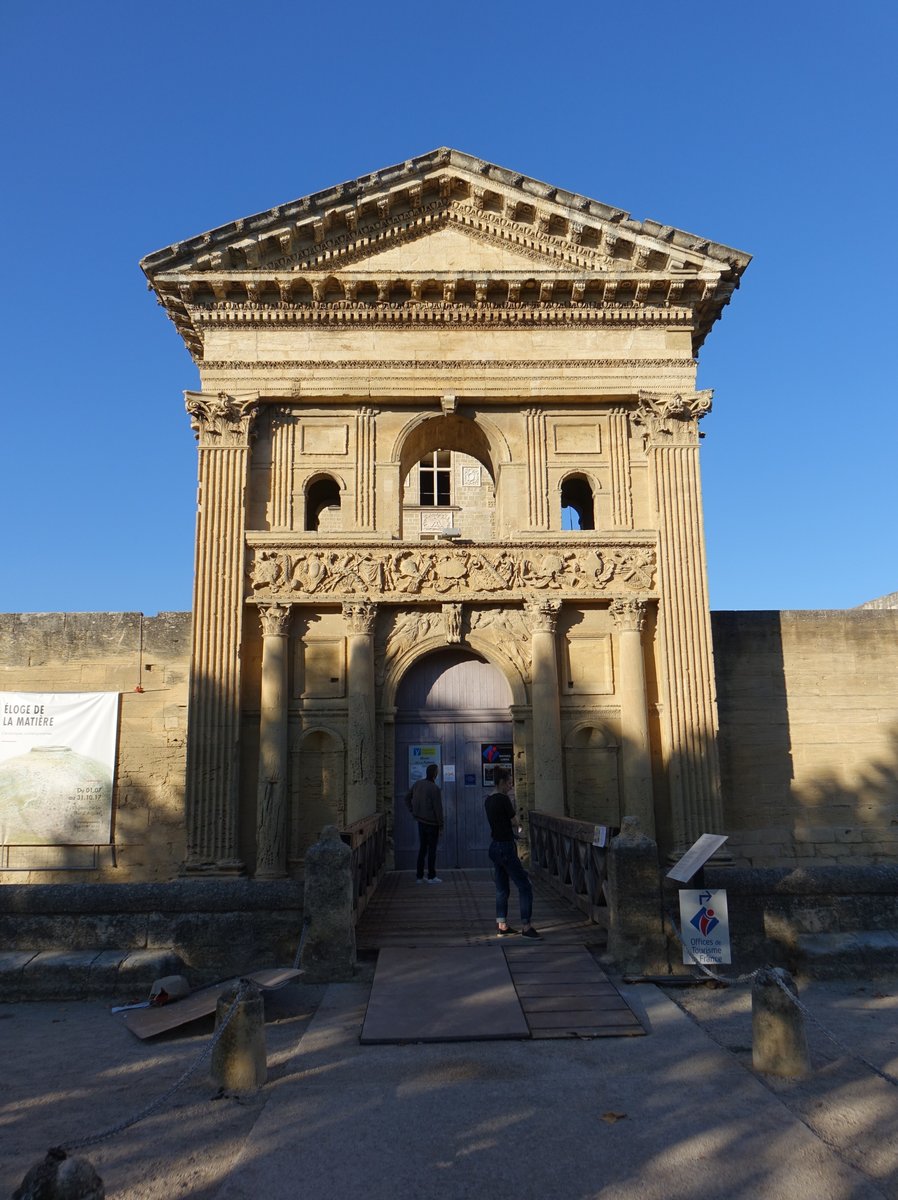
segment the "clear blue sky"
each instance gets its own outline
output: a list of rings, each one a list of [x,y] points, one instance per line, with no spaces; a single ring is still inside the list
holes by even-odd
[[[711,598],[714,609],[849,607],[896,589],[896,313],[898,309],[898,4],[882,1],[633,4],[515,2],[272,4],[156,0],[146,4],[6,4],[2,23],[3,157],[3,433],[0,442],[0,607],[3,611],[178,610],[190,608],[196,463],[181,391],[198,386],[198,372],[137,268],[142,255],[221,224],[445,145],[754,254],[744,282],[702,350],[699,383],[715,389],[714,412],[704,421],[703,464]]]

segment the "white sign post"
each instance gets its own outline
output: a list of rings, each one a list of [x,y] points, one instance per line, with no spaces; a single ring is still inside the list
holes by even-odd
[[[680,889],[679,894],[681,936],[684,944],[683,963],[690,965],[695,963],[723,965],[732,963],[731,955],[726,890]]]

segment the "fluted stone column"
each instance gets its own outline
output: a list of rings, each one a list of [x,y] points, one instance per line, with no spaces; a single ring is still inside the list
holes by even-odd
[[[374,636],[377,606],[367,601],[343,603],[342,610],[348,627],[347,640],[348,711],[347,716],[347,825],[376,812],[376,748]]]
[[[689,846],[702,832],[723,833],[723,823],[717,743],[717,711],[706,570],[699,458],[698,420],[712,407],[710,390],[665,397],[642,392],[634,419],[645,427],[651,491],[656,508],[659,532],[659,620],[658,635],[663,694],[664,724],[676,853]]]
[[[263,635],[262,651],[257,812],[257,845],[255,873],[257,877],[282,877],[286,875],[287,851],[286,827],[287,807],[288,715],[288,640],[291,611],[290,605],[270,604],[259,606]]]
[[[563,779],[560,710],[558,687],[558,666],[556,644],[556,627],[560,601],[540,600],[528,603],[525,612],[531,631],[532,650],[531,691],[533,736],[532,794],[536,810],[560,816],[565,812]]]
[[[193,609],[193,647],[188,719],[186,808],[188,848],[185,870],[229,874],[242,873],[237,844],[238,812],[240,687],[240,649],[242,637],[245,510],[251,427],[258,410],[254,400],[186,392],[186,406],[199,443],[198,502]]]
[[[624,800],[623,814],[637,817],[641,831],[653,839],[655,829],[646,682],[642,635],[646,609],[645,602],[630,598],[618,598],[611,603],[610,612],[618,629],[619,655],[619,687],[621,702],[622,764]]]

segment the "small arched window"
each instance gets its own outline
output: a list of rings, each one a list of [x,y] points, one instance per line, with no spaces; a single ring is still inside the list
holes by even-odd
[[[570,475],[563,481],[561,489],[562,530],[595,530],[595,504],[593,490],[589,481],[584,475]]]
[[[307,531],[319,531],[326,526],[331,529],[338,527],[341,502],[340,487],[336,480],[329,476],[324,476],[315,480],[308,487],[306,497],[306,516],[305,527]]]

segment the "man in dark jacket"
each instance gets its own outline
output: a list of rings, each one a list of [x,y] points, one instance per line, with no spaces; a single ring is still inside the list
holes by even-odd
[[[437,764],[431,763],[426,767],[426,777],[416,781],[405,797],[406,805],[418,824],[419,848],[416,871],[418,884],[424,882],[424,865],[427,858],[427,882],[435,885],[443,882],[436,874],[435,865],[436,851],[440,832],[444,822],[440,788],[435,782],[438,772]]]
[[[516,809],[509,794],[513,786],[511,774],[505,767],[497,766],[494,771],[495,792],[486,798],[484,807],[490,826],[492,840],[489,849],[489,857],[493,865],[496,894],[497,935],[501,937],[518,933],[507,922],[510,881],[514,881],[518,890],[522,936],[536,940],[541,936],[531,923],[533,900],[532,884],[518,857],[513,821]]]

